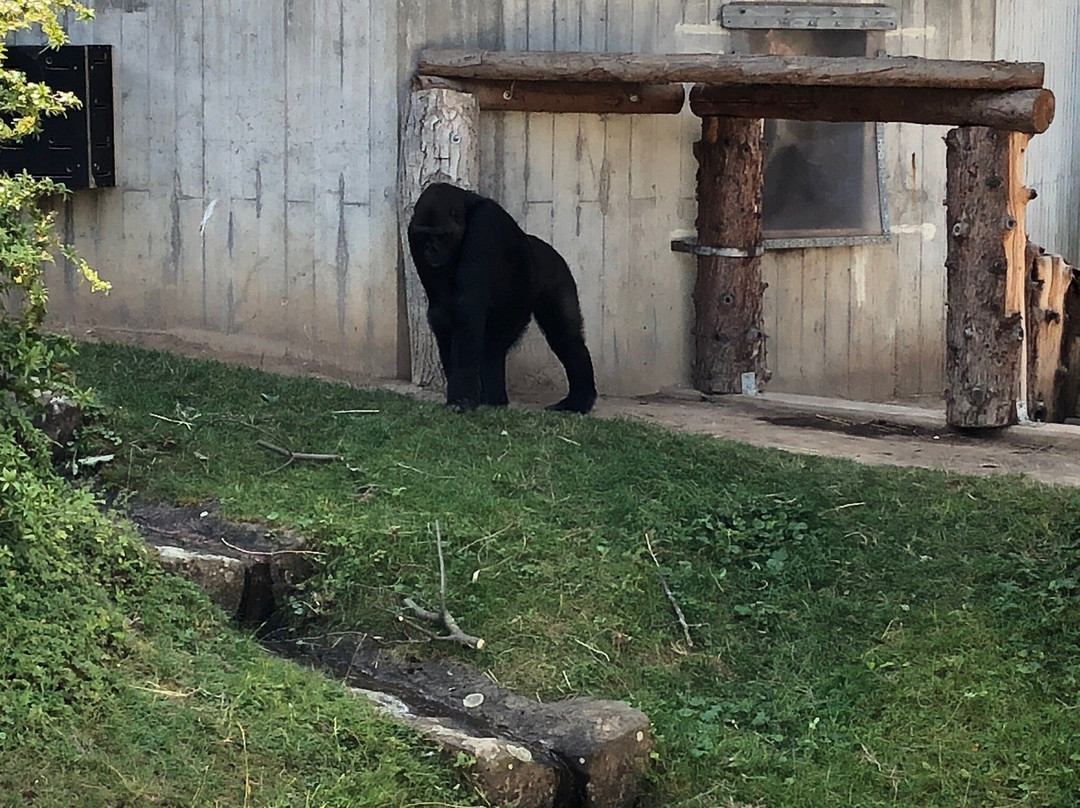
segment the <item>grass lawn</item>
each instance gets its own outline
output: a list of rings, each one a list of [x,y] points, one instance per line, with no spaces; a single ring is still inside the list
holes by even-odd
[[[1080,794],[1080,492],[1030,484],[1016,478],[979,479],[792,455],[618,421],[489,408],[460,416],[401,396],[267,374],[118,346],[84,345],[75,366],[81,382],[95,386],[110,409],[107,426],[124,441],[103,474],[106,484],[184,503],[218,500],[225,515],[287,526],[310,536],[326,563],[295,606],[333,626],[362,627],[396,640],[419,636],[396,620],[402,596],[435,602],[439,576],[431,524],[439,519],[446,550],[449,607],[467,632],[487,639],[482,651],[418,642],[418,653],[458,655],[520,692],[552,700],[577,693],[626,700],[650,714],[660,741],[648,805],[725,806],[731,801],[768,806],[1074,806]],[[244,639],[217,631],[186,647],[172,686],[195,695],[173,699],[148,691],[89,730],[102,743],[145,750],[171,735],[193,779],[168,804],[197,804],[198,771],[244,784],[244,769],[259,761],[261,784],[309,775],[292,764],[290,739],[303,737],[319,767],[381,765],[386,733],[406,752],[410,742],[385,727],[348,730],[348,753],[341,752],[341,694],[306,675],[278,673],[299,703],[256,687],[261,670],[281,663],[263,660]],[[149,772],[111,771],[104,751],[97,765],[78,774],[88,790],[109,783],[148,782]],[[260,438],[297,451],[341,454],[344,463],[289,465],[255,445]],[[647,533],[690,626],[694,645],[687,647],[646,548]],[[404,775],[450,789],[451,775],[396,763]],[[240,704],[261,721],[258,733],[240,733]],[[75,758],[82,742],[61,726],[59,744]],[[223,658],[244,675],[223,680]],[[224,749],[234,769],[214,762]],[[0,763],[0,786],[11,762]]]

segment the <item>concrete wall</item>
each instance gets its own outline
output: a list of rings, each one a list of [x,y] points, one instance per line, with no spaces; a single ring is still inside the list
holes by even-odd
[[[116,288],[108,298],[90,298],[61,267],[54,283],[53,309],[57,323],[73,327],[167,332],[229,350],[312,358],[354,374],[388,377],[399,374],[406,346],[401,326],[396,170],[398,116],[418,49],[424,46],[659,52],[727,50],[731,39],[718,22],[721,0],[296,0],[201,0],[96,0],[97,21],[72,26],[73,41],[115,45],[119,188],[78,193],[61,217],[67,233]],[[532,232],[552,241],[575,269],[600,388],[607,393],[643,393],[688,380],[694,261],[669,251],[671,233],[693,229],[696,119],[687,112],[679,116],[483,114],[481,191],[497,198]],[[772,389],[876,399],[941,394],[944,336],[944,132],[941,128],[889,124],[885,129],[885,164],[893,239],[889,245],[785,250],[766,255],[766,322]],[[1059,123],[1031,147],[1033,181],[1042,194],[1029,210],[1036,240],[1077,260],[1077,206],[1080,202],[1080,156],[1068,147],[1080,127],[1075,105],[1080,17],[1072,0],[1044,0],[1037,15],[1021,0],[894,0],[902,25],[884,38],[887,53],[942,58],[1047,59],[1050,84],[1059,94]],[[519,386],[563,383],[550,355],[533,332],[512,360],[511,381]]]

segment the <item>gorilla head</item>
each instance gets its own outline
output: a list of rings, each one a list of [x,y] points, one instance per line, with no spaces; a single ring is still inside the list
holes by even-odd
[[[464,195],[429,194],[425,192],[418,201],[408,229],[410,248],[414,253],[418,246],[422,250],[425,262],[433,268],[442,268],[456,259],[465,231],[465,223],[470,200]]]

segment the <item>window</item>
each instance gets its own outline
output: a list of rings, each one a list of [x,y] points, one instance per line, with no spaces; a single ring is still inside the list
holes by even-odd
[[[882,126],[874,123],[837,123],[766,120],[763,219],[767,248],[839,245],[888,242],[888,225],[882,161]],[[882,43],[882,30],[895,27],[896,13],[886,6],[773,3],[734,3],[723,6],[722,19],[724,26],[735,29],[733,43],[739,52],[762,54],[832,56],[864,56],[879,53]]]

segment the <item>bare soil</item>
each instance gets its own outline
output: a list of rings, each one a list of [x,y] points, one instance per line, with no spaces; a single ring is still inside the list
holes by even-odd
[[[629,417],[674,429],[707,434],[736,441],[800,453],[844,458],[867,464],[923,467],[977,475],[1016,473],[1047,483],[1080,487],[1080,454],[1072,443],[1039,434],[1036,427],[1029,428],[1034,434],[1014,434],[1018,428],[984,433],[958,433],[940,424],[902,424],[875,415],[869,405],[865,415],[839,415],[794,409],[765,401],[749,406],[738,400],[684,401],[664,394],[636,399],[602,398],[596,412],[603,417]]]

